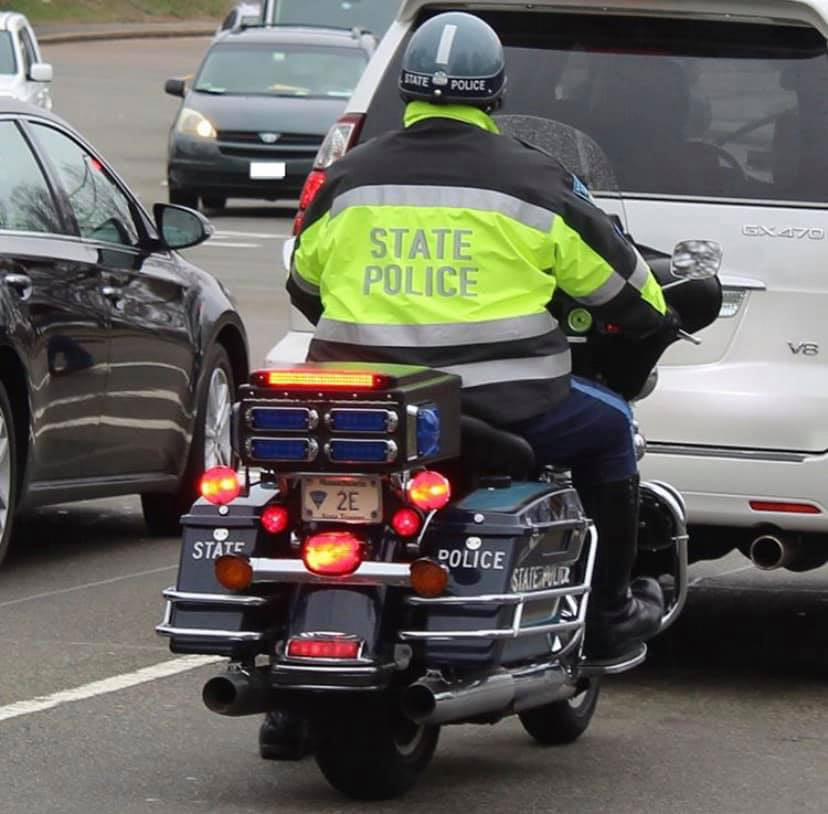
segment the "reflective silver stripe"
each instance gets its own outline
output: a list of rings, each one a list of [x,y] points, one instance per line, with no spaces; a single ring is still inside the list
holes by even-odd
[[[595,291],[588,295],[577,297],[580,302],[586,305],[597,306],[603,305],[609,302],[623,290],[624,284],[628,283],[639,291],[643,291],[649,277],[650,271],[649,267],[636,250],[637,264],[631,276],[627,279],[614,271],[607,280]]]
[[[613,271],[608,279],[600,287],[590,294],[577,297],[578,301],[589,306],[598,306],[603,305],[610,301],[622,291],[627,281],[620,275],[617,272]]]
[[[315,339],[369,346],[416,347],[434,347],[457,346],[528,339],[548,334],[558,328],[558,321],[547,312],[527,316],[467,323],[427,324],[402,325],[398,324],[360,324],[324,318],[319,321],[315,333]]]
[[[465,187],[422,186],[416,185],[376,185],[359,187],[348,191],[335,198],[330,209],[330,218],[334,218],[350,207],[365,206],[396,206],[446,208],[486,211],[503,215],[528,227],[545,232],[550,232],[555,216],[553,212],[498,191]]]
[[[553,379],[566,375],[571,372],[571,357],[568,350],[562,353],[548,356],[495,360],[437,368],[443,371],[461,376],[464,388],[514,381]]]
[[[648,280],[650,271],[649,267],[640,254],[636,250],[637,263],[636,267],[628,281],[633,286],[639,291],[643,290]]]
[[[320,295],[320,288],[307,280],[300,274],[296,268],[295,263],[291,263],[291,271],[290,275],[295,284],[304,292],[317,297]]]
[[[451,52],[457,29],[457,25],[445,25],[439,43],[435,62],[439,65],[447,66],[449,62]]]

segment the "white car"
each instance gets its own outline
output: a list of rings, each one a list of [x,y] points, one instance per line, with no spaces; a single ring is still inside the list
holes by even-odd
[[[638,417],[650,443],[642,475],[674,483],[686,498],[692,527],[691,556],[707,559],[738,548],[762,567],[805,570],[828,561],[828,159],[824,146],[828,130],[828,0],[639,0],[606,4],[606,0],[558,0],[528,4],[520,0],[456,4],[485,18],[502,35],[510,80],[503,111],[565,121],[593,136],[613,162],[623,196],[592,190],[600,206],[619,215],[637,242],[666,251],[683,238],[718,240],[725,251],[721,277],[725,292],[720,318],[700,335],[701,347],[679,343],[665,356],[657,391],[639,406]],[[405,0],[339,121],[320,150],[312,183],[319,187],[318,173],[354,144],[400,124],[402,108],[397,87],[399,57],[413,28],[451,3]],[[294,313],[294,330],[268,354],[271,361],[302,358],[307,344],[307,322]]]
[[[34,33],[25,16],[19,13],[0,11],[0,95],[13,97],[48,110],[52,110],[52,101],[49,85],[53,77],[53,70],[51,65],[42,61],[40,50]]]

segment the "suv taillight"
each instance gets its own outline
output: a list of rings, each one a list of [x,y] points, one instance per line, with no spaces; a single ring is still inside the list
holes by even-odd
[[[330,129],[315,158],[313,169],[306,180],[300,196],[300,204],[293,226],[293,234],[298,235],[304,224],[305,212],[315,198],[325,181],[325,170],[341,157],[352,147],[356,144],[365,118],[364,114],[345,114]]]

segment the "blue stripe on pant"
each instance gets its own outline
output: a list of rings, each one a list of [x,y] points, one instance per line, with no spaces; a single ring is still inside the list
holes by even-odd
[[[510,425],[507,429],[525,437],[533,447],[539,465],[552,464],[571,468],[575,486],[619,481],[637,473],[637,465],[634,447],[633,417],[627,402],[614,392],[595,383],[572,376],[570,395],[554,409],[533,418]]]

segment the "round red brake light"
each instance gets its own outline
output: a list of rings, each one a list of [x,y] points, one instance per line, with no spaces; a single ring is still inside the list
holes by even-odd
[[[236,471],[228,467],[214,467],[205,472],[202,476],[199,489],[202,496],[211,503],[218,505],[225,505],[231,503],[242,492]]]
[[[409,501],[416,507],[424,511],[428,511],[441,509],[447,505],[451,497],[451,491],[450,484],[447,478],[438,472],[427,470],[417,474],[409,483],[407,489]]]
[[[412,537],[416,535],[420,530],[422,523],[420,515],[415,511],[409,508],[400,508],[393,516],[391,520],[391,525],[398,536],[405,538]]]

